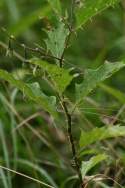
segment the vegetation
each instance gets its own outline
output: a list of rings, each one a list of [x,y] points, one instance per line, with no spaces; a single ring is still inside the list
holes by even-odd
[[[125,4],[124,0],[61,0],[38,0],[34,1],[0,0],[0,20],[1,24],[0,37],[0,126],[0,187],[7,188],[41,188],[39,187],[61,188],[125,188],[125,147],[124,143],[125,131],[125,97],[124,78],[125,56],[124,52],[125,48]]]

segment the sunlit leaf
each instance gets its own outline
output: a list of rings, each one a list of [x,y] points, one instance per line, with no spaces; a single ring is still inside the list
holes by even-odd
[[[125,136],[125,126],[121,126],[117,125],[115,126],[104,126],[100,128],[96,128],[98,127],[92,129],[91,131],[86,132],[82,131],[81,133],[80,142],[80,147],[84,147],[89,145],[95,142],[110,138],[115,138],[121,136]]]
[[[44,109],[45,110],[54,116],[58,115],[56,113],[56,108],[55,104],[56,102],[56,98],[52,96],[53,97],[49,97],[44,94],[41,90],[38,83],[28,84],[25,83],[21,81],[14,78],[11,73],[6,72],[8,71],[0,70],[0,78],[1,78],[7,81],[11,84],[18,88],[20,90],[28,97],[33,101],[34,101],[43,107]]]
[[[94,15],[95,16],[96,15],[105,9],[106,9],[111,6],[114,6],[117,2],[118,4],[119,0],[95,0],[97,1],[93,0],[81,0],[81,5],[78,9],[77,7],[76,14],[76,26],[77,30],[79,28],[87,22],[87,21],[92,19]]]
[[[47,71],[51,78],[57,91],[60,93],[63,93],[64,92],[66,88],[70,83],[73,78],[73,76],[69,74],[69,70],[62,68],[59,67],[59,66],[52,64],[50,64],[42,60],[38,59],[33,59],[32,58],[31,63],[37,65],[43,69]]]

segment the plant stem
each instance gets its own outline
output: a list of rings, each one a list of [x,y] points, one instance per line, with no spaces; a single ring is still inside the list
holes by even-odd
[[[77,157],[76,150],[74,142],[74,140],[72,132],[72,116],[69,112],[67,105],[64,98],[64,95],[61,96],[62,100],[61,100],[63,108],[64,108],[64,110],[67,122],[67,129],[69,140],[71,147],[73,159],[74,160],[77,172],[80,184],[80,187],[83,188],[84,188],[84,186],[81,172],[78,158]],[[63,66],[64,57],[66,49],[68,48],[68,43],[69,45],[70,38],[73,32],[72,24],[71,22],[71,26],[67,25],[69,30],[69,33],[67,37],[66,36],[65,46],[64,50],[60,59],[59,64],[60,68],[64,67]],[[74,4],[74,0],[72,0],[72,8],[73,6]],[[72,9],[71,14],[73,14],[73,9]],[[71,16],[72,18],[72,15]]]
[[[83,183],[82,176],[79,163],[76,153],[75,145],[74,143],[74,139],[72,133],[72,117],[68,110],[67,106],[64,100],[63,100],[62,104],[63,106],[67,121],[68,131],[68,135],[71,146],[72,152],[73,157],[75,164],[79,179],[80,183],[80,187],[82,188],[84,187]]]

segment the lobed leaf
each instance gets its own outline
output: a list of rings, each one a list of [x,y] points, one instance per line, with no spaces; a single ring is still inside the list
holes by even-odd
[[[89,20],[93,19],[91,18],[93,17],[104,10],[105,9],[106,9],[111,6],[113,6],[119,2],[119,0],[95,0],[97,1],[93,0],[81,0],[81,2],[82,6],[76,10],[76,29],[80,28],[83,25]]]
[[[59,93],[63,93],[68,85],[69,85],[73,78],[73,76],[69,74],[69,70],[67,70],[63,68],[58,67],[57,65],[51,64],[48,63],[42,60],[38,59],[33,59],[32,58],[31,63],[37,65],[46,71],[47,71],[47,72],[50,76],[53,82],[56,89]]]
[[[38,83],[28,84],[27,84],[22,81],[15,79],[12,74],[7,72],[8,71],[2,70],[0,68],[0,78],[1,78],[7,81],[11,84],[18,88],[20,90],[28,97],[33,101],[34,101],[43,107],[44,109],[45,110],[55,117],[57,116],[55,104],[56,102],[56,98],[52,96],[50,97],[47,96],[42,92]]]
[[[109,138],[113,138],[121,136],[125,136],[125,126],[121,126],[118,125],[114,126],[104,126],[100,128],[96,128],[98,127],[92,129],[91,131],[86,132],[82,131],[81,133],[80,140],[79,144],[80,142],[80,147],[84,147],[89,145],[95,142],[103,140]]]
[[[89,94],[92,90],[96,88],[97,84],[98,84],[106,79],[110,77],[116,72],[120,70],[121,68],[125,67],[125,62],[123,61],[114,63],[106,62],[101,66],[95,70],[93,70],[89,69],[85,71],[84,77],[84,81],[80,84],[76,84],[76,92],[77,100],[80,101]]]
[[[60,23],[57,28],[56,28],[52,30],[47,32],[48,36],[48,38],[45,42],[47,47],[47,50],[51,52],[53,56],[58,57],[56,58],[61,58],[62,55],[64,51],[66,38],[68,36],[69,32],[69,31],[65,26],[63,23]]]

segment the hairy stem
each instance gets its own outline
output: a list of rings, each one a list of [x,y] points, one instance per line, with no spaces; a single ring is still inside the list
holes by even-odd
[[[67,130],[70,143],[73,157],[73,159],[75,163],[75,165],[77,172],[80,184],[80,187],[83,188],[84,188],[82,177],[82,176],[79,163],[77,156],[75,147],[74,140],[72,132],[72,117],[70,113],[69,112],[68,108],[64,99],[64,95],[62,95],[62,105],[64,109],[65,114],[67,122]],[[64,67],[63,66],[63,60],[65,52],[66,48],[67,49],[70,39],[70,38],[72,34],[72,28],[69,28],[69,32],[70,30],[69,34],[66,39],[65,43],[65,47],[60,60],[59,63],[60,68]]]
[[[78,175],[80,183],[80,187],[82,188],[84,187],[83,184],[82,176],[79,163],[76,153],[75,145],[74,143],[74,139],[72,133],[72,117],[68,110],[67,106],[64,100],[63,99],[63,103],[62,103],[66,117],[67,121],[68,131],[68,135],[72,151],[73,159],[75,163],[76,168]]]
[[[77,172],[80,184],[80,187],[83,188],[84,188],[84,186],[81,172],[78,158],[77,157],[76,150],[74,142],[74,140],[72,132],[72,116],[69,112],[67,105],[64,98],[64,96],[63,94],[61,98],[62,98],[61,102],[62,100],[62,105],[64,110],[67,122],[67,129],[69,140],[71,147],[73,159],[75,163],[75,165]],[[60,68],[64,67],[63,66],[63,64],[65,52],[68,47],[69,42],[72,34],[73,32],[73,22],[72,24],[73,18],[72,19],[73,15],[74,1],[75,0],[72,0],[71,17],[71,25],[68,24],[67,27],[68,25],[69,32],[68,36],[66,38],[64,51],[63,52],[60,60],[59,63]]]

